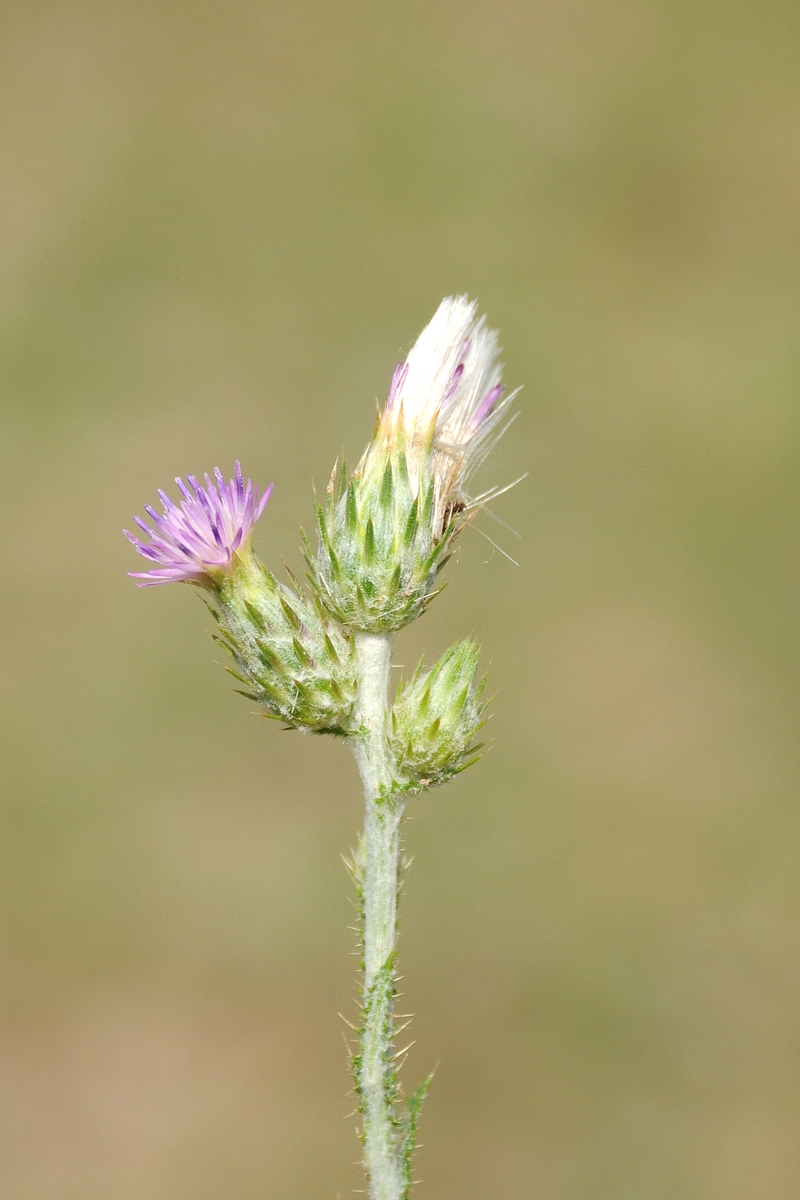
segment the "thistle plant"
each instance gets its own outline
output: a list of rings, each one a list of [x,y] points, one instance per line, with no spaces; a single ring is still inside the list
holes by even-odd
[[[360,1020],[352,1064],[365,1172],[371,1200],[407,1200],[418,1118],[430,1077],[407,1097],[401,1090],[395,1040],[397,906],[402,817],[411,796],[445,782],[475,762],[481,746],[475,742],[485,721],[484,681],[478,678],[478,647],[469,639],[456,643],[430,668],[421,662],[408,682],[400,684],[393,707],[387,697],[393,635],[419,616],[441,589],[440,576],[460,532],[501,488],[472,496],[470,478],[508,425],[511,396],[504,396],[497,359],[497,340],[466,296],[445,299],[395,375],[372,439],[352,475],[341,462],[335,468],[324,499],[315,501],[316,546],[304,537],[308,573],[305,587],[289,573],[287,583],[278,581],[252,550],[252,533],[273,488],[260,495],[236,463],[234,479],[226,483],[218,468],[212,477],[177,479],[180,503],[159,492],[163,512],[145,506],[151,524],[137,517],[139,536],[124,531],[151,569],[131,574],[144,586],[182,581],[199,587],[215,625],[214,636],[230,657],[227,666],[245,696],[285,727],[346,738],[358,763],[365,796],[365,827],[348,864],[357,890],[361,933]]]

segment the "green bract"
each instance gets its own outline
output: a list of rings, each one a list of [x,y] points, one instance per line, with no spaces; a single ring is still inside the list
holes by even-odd
[[[306,542],[311,581],[324,606],[346,627],[364,633],[386,633],[398,630],[419,616],[436,593],[435,580],[446,560],[446,552],[455,531],[452,523],[438,536],[435,527],[435,487],[427,454],[411,483],[405,452],[399,448],[377,450],[373,445],[367,469],[348,478],[344,464],[335,469],[324,506],[316,505],[319,546],[316,556]]]
[[[466,640],[451,647],[431,669],[425,672],[421,661],[410,682],[400,687],[392,715],[391,741],[399,778],[412,790],[444,782],[476,761],[480,747],[472,744],[483,724],[486,705],[481,700],[485,680],[475,681],[479,650],[473,642]]]
[[[293,578],[296,591],[279,583],[253,554],[240,562],[233,574],[222,582],[209,606],[219,631],[216,640],[228,650],[236,664],[236,669],[225,668],[249,689],[241,694],[257,702],[268,716],[305,731],[345,735],[353,731],[353,712],[356,684],[352,637],[332,621],[316,603],[310,601]]]

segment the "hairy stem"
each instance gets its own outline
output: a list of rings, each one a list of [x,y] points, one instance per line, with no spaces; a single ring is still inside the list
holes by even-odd
[[[359,634],[355,637],[358,678],[356,713],[362,733],[352,740],[365,791],[365,812],[363,879],[364,951],[363,1013],[359,1053],[356,1063],[356,1085],[361,1103],[365,1170],[369,1184],[371,1200],[400,1200],[407,1190],[401,1152],[398,1147],[397,1090],[393,1048],[394,963],[398,880],[399,828],[403,810],[402,796],[393,792],[393,763],[387,736],[387,691],[391,654],[391,636]]]

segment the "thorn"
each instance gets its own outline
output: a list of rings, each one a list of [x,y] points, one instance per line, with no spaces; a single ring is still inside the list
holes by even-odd
[[[358,1031],[357,1027],[350,1022],[343,1014],[337,1013],[341,1020],[351,1029],[355,1032],[359,1032]]]
[[[392,1061],[396,1060],[407,1053],[416,1043],[416,1039],[410,1043],[403,1049],[399,1051],[393,1056]]]

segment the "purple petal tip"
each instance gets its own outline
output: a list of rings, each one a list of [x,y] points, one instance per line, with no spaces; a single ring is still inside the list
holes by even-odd
[[[236,551],[246,543],[270,496],[273,484],[269,486],[257,504],[253,503],[253,487],[249,478],[245,486],[240,464],[237,459],[234,480],[227,484],[218,467],[214,471],[214,480],[205,474],[205,488],[194,475],[186,475],[192,493],[180,477],[175,479],[184,500],[178,508],[162,490],[158,492],[164,511],[161,515],[151,505],[144,505],[157,533],[138,517],[134,519],[150,544],[136,538],[128,530],[122,531],[141,555],[157,564],[160,569],[148,572],[129,572],[131,576],[141,581],[138,586],[147,586],[172,582],[199,581],[210,571],[228,568]]]

